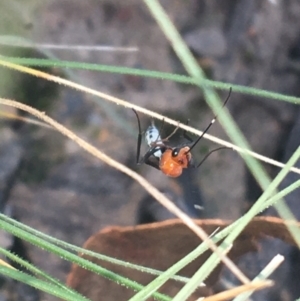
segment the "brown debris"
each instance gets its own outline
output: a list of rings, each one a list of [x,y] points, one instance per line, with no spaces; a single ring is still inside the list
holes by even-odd
[[[165,270],[189,253],[199,245],[199,239],[179,220],[171,220],[162,222],[132,227],[108,227],[92,236],[87,241],[84,245],[84,248],[130,262],[160,270]],[[237,238],[228,256],[234,260],[246,253],[258,250],[257,246],[259,241],[267,236],[280,239],[289,244],[296,245],[288,231],[284,223],[281,219],[272,217],[257,217],[250,222],[241,235]],[[78,266],[74,265],[71,272],[68,277],[67,281],[68,285],[89,298],[94,301],[107,300],[127,300],[134,295],[133,291],[117,284]],[[145,285],[151,281],[155,277],[150,275],[131,269],[111,264],[98,259],[94,259],[89,256],[83,256],[91,261],[122,275]],[[197,223],[200,226],[209,234],[219,228],[221,230],[230,224],[230,221],[214,220],[198,220]],[[192,276],[198,270],[212,252],[206,252],[204,254],[183,269],[179,274],[188,277]],[[199,297],[211,294],[212,285],[218,280],[221,264],[210,276],[206,281],[207,287],[199,289],[194,293],[193,297]],[[177,282],[169,281],[159,291],[173,296],[180,289],[182,285]],[[296,224],[298,228],[300,224]]]

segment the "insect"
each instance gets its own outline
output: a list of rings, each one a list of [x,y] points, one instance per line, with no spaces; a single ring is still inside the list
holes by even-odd
[[[178,146],[170,146],[168,143],[169,138],[173,136],[178,129],[178,125],[175,129],[168,137],[162,139],[160,135],[161,130],[158,130],[153,121],[146,131],[145,136],[146,143],[148,144],[149,148],[145,155],[140,159],[140,153],[142,138],[142,134],[140,120],[137,112],[133,109],[132,109],[136,116],[137,117],[139,134],[138,133],[136,160],[137,164],[142,164],[144,163],[161,171],[166,175],[172,177],[176,177],[180,176],[185,168],[198,168],[212,153],[221,149],[228,149],[228,147],[219,147],[207,153],[201,161],[197,164],[193,163],[191,151],[198,143],[208,131],[217,119],[217,115],[215,115],[209,124],[198,138],[194,142],[187,134],[185,130],[183,133],[183,137],[188,141]],[[230,97],[232,89],[230,87],[229,93],[222,106],[223,109]]]

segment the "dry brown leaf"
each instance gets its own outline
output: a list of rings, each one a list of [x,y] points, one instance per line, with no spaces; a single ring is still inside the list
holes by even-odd
[[[199,245],[199,238],[192,232],[179,220],[168,220],[168,221],[132,227],[109,227],[90,237],[84,245],[84,248],[133,263],[161,270],[165,270],[189,253]],[[74,289],[94,301],[100,301],[127,300],[135,294],[132,290],[128,289],[78,266],[74,265],[66,283]],[[229,258],[236,259],[246,253],[257,250],[257,241],[267,236],[278,238],[289,244],[296,245],[281,219],[273,217],[257,217],[251,221],[235,242],[229,254]],[[82,256],[94,262],[119,274],[145,285],[155,278],[154,276],[132,269],[114,265],[88,256]],[[213,232],[218,228],[222,229],[229,225],[230,221],[214,220],[198,220],[197,224],[209,234]],[[211,286],[217,281],[221,265],[206,280],[207,287],[199,289],[193,294],[193,300],[202,296],[207,296],[211,294]],[[208,251],[183,269],[179,274],[188,277],[192,276],[208,257],[212,253]],[[183,284],[173,281],[168,281],[159,291],[174,297]],[[296,227],[300,227],[299,222]]]

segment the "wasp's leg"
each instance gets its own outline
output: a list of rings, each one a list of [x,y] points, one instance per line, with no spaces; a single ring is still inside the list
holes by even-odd
[[[165,121],[163,117],[159,131],[159,137],[161,137],[161,134],[163,130],[165,123]],[[157,142],[159,141],[154,141]]]
[[[154,157],[152,157],[148,158],[148,159],[144,161],[144,163],[155,168],[155,169],[160,170],[159,165],[159,161],[158,159]]]
[[[155,145],[147,151],[147,152],[142,158],[139,163],[139,164],[146,163],[146,161],[148,161],[152,156],[158,160],[161,158],[156,156],[155,155],[156,152],[161,152],[161,154],[166,150],[165,146],[161,146],[160,144],[157,145]]]
[[[228,147],[222,146],[224,147],[220,147],[212,150],[208,152],[200,162],[200,163],[197,164],[199,165],[191,164],[190,166],[195,168],[199,168],[209,156],[213,153],[222,149],[229,149],[233,150],[233,148],[229,147]]]
[[[178,131],[180,122],[178,120],[178,123],[176,127],[171,134],[166,137],[167,138],[162,139],[162,141],[167,141]]]
[[[138,130],[139,130],[137,142],[136,160],[136,163],[139,164],[140,158],[140,152],[142,139],[142,135],[140,121],[138,114],[135,109],[132,109],[135,114],[137,118],[138,124]]]
[[[138,135],[137,146],[136,159],[136,163],[138,164],[140,160],[140,151],[141,147],[142,135],[140,132]]]
[[[155,148],[151,148],[141,159],[138,163],[138,164],[142,164],[144,163],[157,169],[160,170],[159,165],[159,158],[153,156],[153,154],[159,149]]]

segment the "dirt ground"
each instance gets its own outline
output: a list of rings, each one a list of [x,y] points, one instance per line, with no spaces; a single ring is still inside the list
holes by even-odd
[[[3,124],[1,129],[22,148],[22,152],[16,155],[20,163],[8,201],[16,217],[27,225],[76,245],[81,246],[91,234],[109,225],[133,225],[149,212],[158,220],[168,218],[168,214],[159,207],[152,207],[153,201],[141,187],[126,176],[83,152],[76,145],[50,130],[25,126],[13,127]],[[229,0],[225,1],[193,1],[161,0],[162,4],[190,47],[209,78],[234,84],[260,88],[299,97],[300,90],[298,65],[300,58],[300,4],[298,0],[280,1]],[[48,99],[46,112],[61,122],[113,158],[136,170],[157,187],[168,194],[192,216],[236,219],[260,195],[261,191],[246,170],[239,154],[229,151],[221,151],[211,156],[201,168],[178,180],[171,179],[149,166],[135,166],[137,123],[132,111],[60,86],[56,96]],[[37,43],[79,45],[107,45],[127,47],[138,47],[139,52],[105,52],[81,50],[71,51],[61,50],[51,51],[54,57],[63,60],[110,65],[114,65],[168,72],[184,72],[161,31],[141,1],[90,1],[52,0],[38,6],[26,19],[29,25],[25,30],[26,34]],[[213,116],[199,90],[195,88],[157,79],[137,78],[130,76],[71,69],[62,71],[50,70],[87,86],[123,99],[182,121],[190,119],[190,124],[203,130]],[[233,92],[227,108],[256,152],[282,161],[289,133],[298,115],[298,108],[293,104],[243,95]],[[70,269],[70,264],[26,244],[29,258],[38,266],[63,281]],[[216,147],[203,140],[194,154],[199,161],[206,149]],[[215,124],[209,133],[228,140],[219,124]],[[37,91],[46,89],[40,81],[29,77],[27,84],[32,87],[43,87]],[[29,102],[40,104],[41,95],[34,90],[33,97]],[[203,211],[197,213],[192,205],[196,203],[205,206]],[[147,128],[150,119],[141,115],[142,127]],[[268,170],[273,177],[279,170],[268,166]],[[225,99],[227,91],[219,95]]]

